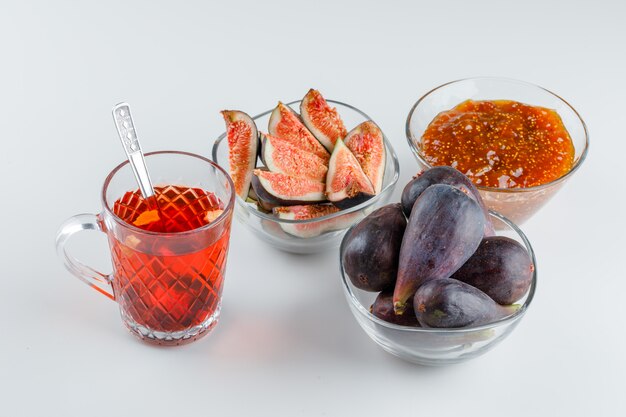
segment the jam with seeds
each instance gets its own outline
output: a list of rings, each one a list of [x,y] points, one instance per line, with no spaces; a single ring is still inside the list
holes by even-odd
[[[572,168],[574,161],[574,147],[570,136],[557,112],[551,109],[530,105],[508,100],[478,101],[466,100],[452,109],[438,114],[427,128],[422,137],[421,150],[426,161],[431,165],[450,165],[466,175],[478,186],[498,188],[525,188],[546,184],[563,176]]]

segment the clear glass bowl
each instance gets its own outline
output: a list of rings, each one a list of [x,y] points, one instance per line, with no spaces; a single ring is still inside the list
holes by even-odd
[[[440,112],[448,110],[467,99],[480,100],[493,100],[500,99],[513,100],[532,105],[542,106],[556,110],[560,116],[573,141],[575,152],[573,168],[566,174],[552,182],[533,187],[508,189],[477,186],[488,208],[503,214],[519,225],[526,221],[552,197],[582,164],[587,154],[589,143],[588,131],[584,122],[575,109],[559,96],[543,88],[527,82],[503,78],[482,77],[454,81],[435,88],[420,98],[410,110],[406,124],[406,134],[409,145],[417,160],[420,169],[424,170],[431,167],[421,152],[421,138],[428,125]]]
[[[369,309],[378,293],[364,291],[353,286],[341,263],[341,271],[344,292],[351,311],[359,324],[371,339],[381,346],[384,350],[400,358],[410,362],[425,365],[445,365],[463,362],[481,355],[487,352],[510,334],[524,316],[532,301],[536,289],[537,277],[536,261],[532,247],[523,232],[513,223],[502,215],[490,211],[492,222],[500,232],[496,234],[514,239],[526,248],[532,259],[534,270],[531,285],[526,295],[516,303],[522,305],[513,315],[492,323],[475,327],[452,329],[440,329],[400,326],[382,320],[370,313]],[[339,252],[343,254],[343,244]]]
[[[395,152],[385,135],[386,161],[382,191],[370,199],[358,205],[333,214],[309,220],[284,220],[258,210],[254,205],[247,203],[239,197],[236,198],[235,217],[249,230],[256,236],[265,242],[279,249],[289,252],[306,254],[337,248],[345,232],[350,226],[364,217],[375,209],[387,203],[398,180],[399,170],[399,163]],[[371,119],[368,115],[356,108],[347,104],[332,100],[326,100],[336,107],[348,130],[363,122]],[[212,151],[212,160],[229,172],[228,154],[228,145],[225,139],[227,133],[222,133],[215,142]],[[284,229],[295,228],[314,228],[332,226],[334,230],[326,232],[314,237],[302,238],[286,233]],[[266,132],[270,114],[273,108],[253,117],[260,131]],[[299,111],[300,99],[286,104],[296,111]]]

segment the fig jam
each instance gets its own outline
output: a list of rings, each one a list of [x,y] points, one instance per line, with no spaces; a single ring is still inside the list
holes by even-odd
[[[498,188],[528,188],[548,183],[561,177],[571,170],[574,162],[574,145],[560,117],[555,110],[508,100],[478,101],[466,100],[450,110],[439,113],[426,129],[422,137],[421,150],[426,161],[432,165],[448,165],[454,167],[467,176],[478,186]]]

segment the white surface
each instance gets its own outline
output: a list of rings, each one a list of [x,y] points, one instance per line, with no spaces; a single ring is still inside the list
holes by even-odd
[[[624,2],[427,2],[308,2],[240,2],[176,2],[3,2],[0,8],[0,97],[0,174],[4,181],[0,200],[2,275],[0,314],[0,416],[17,416],[206,415],[224,416],[471,415],[562,415],[575,416],[626,415],[624,375],[626,371],[624,236],[626,232],[624,185],[626,68]],[[417,97],[443,82],[473,75],[497,75],[523,79],[550,88],[571,102],[581,113],[591,131],[591,150],[586,164],[541,212],[523,227],[535,247],[539,262],[539,285],[535,302],[515,332],[492,352],[468,363],[441,369],[412,366],[389,356],[368,339],[353,320],[340,289],[337,253],[296,257],[265,247],[236,224],[232,236],[222,320],[212,335],[186,347],[163,349],[140,344],[122,326],[116,305],[71,277],[54,254],[53,239],[58,225],[71,214],[99,211],[99,191],[106,173],[124,157],[109,113],[113,104],[125,100],[132,104],[144,150],[177,149],[209,155],[212,141],[224,128],[218,110],[236,107],[254,114],[273,106],[277,100],[295,100],[315,86],[328,97],[354,104],[371,115],[387,133],[401,158],[401,177],[396,198],[416,167],[404,138],[404,119]],[[76,239],[75,252],[90,262],[107,267],[105,239],[93,233]]]

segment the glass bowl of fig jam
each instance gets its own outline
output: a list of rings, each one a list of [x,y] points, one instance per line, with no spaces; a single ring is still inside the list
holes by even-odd
[[[481,77],[453,81],[431,90],[418,100],[410,110],[406,124],[407,139],[421,170],[438,165],[449,165],[467,175],[478,188],[489,209],[502,213],[519,226],[546,204],[581,165],[587,154],[589,143],[587,127],[577,111],[565,100],[548,90],[530,83],[505,78]]]

